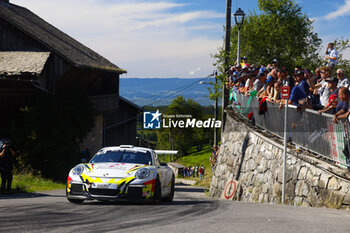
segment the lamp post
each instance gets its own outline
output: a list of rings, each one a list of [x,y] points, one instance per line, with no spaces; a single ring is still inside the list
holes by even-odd
[[[240,63],[240,30],[243,25],[245,16],[245,14],[241,8],[238,8],[234,15],[236,25],[238,26],[238,37],[237,54],[237,65],[241,64]]]

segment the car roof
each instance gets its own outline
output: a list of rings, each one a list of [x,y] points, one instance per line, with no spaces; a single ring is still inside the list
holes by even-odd
[[[119,146],[113,146],[105,147],[101,148],[98,152],[106,151],[111,150],[122,150],[139,151],[147,151],[151,153],[153,152],[153,150],[149,148],[141,147],[137,147],[130,145],[121,145]]]

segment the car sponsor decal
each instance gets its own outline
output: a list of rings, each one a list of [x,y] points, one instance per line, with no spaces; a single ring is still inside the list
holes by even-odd
[[[67,187],[67,192],[70,192],[71,185],[70,181],[72,181],[72,179],[69,175],[68,177],[67,181],[67,185],[66,189]]]
[[[147,186],[144,188],[142,188],[142,196],[146,198],[147,199],[153,196],[154,195],[155,183],[155,179],[142,183]]]
[[[80,175],[81,180],[86,183],[103,183],[101,179],[97,177],[97,178],[94,179],[88,176],[83,173]]]
[[[136,171],[141,168],[149,166],[150,165],[136,165],[136,166],[128,170],[126,173],[130,173]]]
[[[117,184],[118,186],[122,184],[124,181],[126,185],[127,184],[134,180],[135,178],[135,176],[130,176],[132,177],[128,177],[123,179],[118,180],[114,179],[112,179],[106,183],[113,184]]]
[[[91,172],[92,172],[93,166],[92,164],[84,164],[85,169],[86,168]]]

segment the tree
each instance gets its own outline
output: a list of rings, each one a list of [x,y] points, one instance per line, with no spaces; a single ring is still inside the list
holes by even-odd
[[[317,33],[313,32],[313,22],[302,11],[301,7],[295,2],[291,0],[258,0],[259,9],[262,13],[258,15],[256,12],[249,12],[241,30],[241,54],[248,57],[250,63],[268,65],[275,57],[282,65],[292,69],[297,65],[310,68],[314,68],[320,64],[320,59],[318,53],[318,49],[321,43]],[[236,59],[238,26],[236,24],[231,31],[231,42],[230,63],[233,64]],[[219,65],[223,64],[223,51],[219,51],[221,52],[215,56]]]
[[[203,134],[203,129],[187,128],[177,128],[172,127],[170,128],[164,128],[157,132],[158,144],[158,149],[171,149],[178,150],[180,155],[186,155],[187,151],[193,146],[199,145],[204,143]],[[202,119],[203,116],[201,106],[196,102],[191,99],[186,100],[181,95],[171,102],[165,115],[190,115],[194,118],[198,119]],[[180,118],[176,117],[171,120],[185,120],[188,118],[184,117],[185,118],[180,117]],[[166,122],[169,119],[165,118]]]

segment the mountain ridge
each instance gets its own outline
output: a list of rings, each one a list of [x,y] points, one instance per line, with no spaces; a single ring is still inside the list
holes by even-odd
[[[192,99],[202,105],[206,106],[213,105],[213,101],[209,99],[209,93],[208,88],[211,85],[199,84],[200,81],[210,82],[215,80],[212,78],[120,78],[120,95],[129,100],[140,106],[149,105],[157,106],[160,105],[169,105],[173,99],[180,95],[187,99]]]

